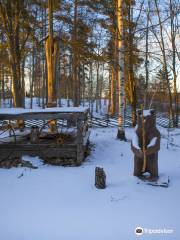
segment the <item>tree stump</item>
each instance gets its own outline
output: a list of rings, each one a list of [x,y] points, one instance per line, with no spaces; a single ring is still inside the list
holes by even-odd
[[[106,187],[106,175],[103,168],[97,167],[96,166],[95,173],[95,184],[96,188],[101,189],[105,189]]]

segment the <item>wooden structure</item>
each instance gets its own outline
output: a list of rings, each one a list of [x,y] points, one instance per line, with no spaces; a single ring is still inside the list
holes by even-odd
[[[134,154],[134,176],[143,177],[143,174],[147,172],[147,173],[151,174],[150,175],[151,180],[156,180],[158,177],[158,152],[160,149],[160,133],[158,129],[156,127],[156,115],[154,110],[139,110],[138,113],[138,124],[133,138],[131,144],[131,148]]]
[[[0,162],[5,161],[10,158],[22,157],[22,155],[38,156],[42,159],[51,164],[64,165],[80,165],[83,161],[88,142],[89,135],[88,124],[88,109],[81,107],[70,107],[68,108],[57,108],[35,109],[4,109],[0,110]],[[19,120],[24,122],[24,127],[19,128]]]

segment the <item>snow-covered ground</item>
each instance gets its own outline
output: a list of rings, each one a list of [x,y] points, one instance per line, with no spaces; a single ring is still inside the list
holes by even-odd
[[[43,165],[38,158],[33,158],[34,165],[39,165],[38,169],[33,170],[21,168],[15,168],[7,170],[0,168],[0,239],[5,240],[114,240],[155,239],[162,240],[166,239],[171,240],[180,240],[180,186],[180,130],[176,130],[170,133],[169,142],[173,142],[174,146],[168,144],[167,150],[167,140],[163,137],[161,143],[161,148],[159,156],[159,173],[169,175],[171,180],[169,188],[154,187],[142,184],[137,184],[137,179],[132,176],[133,168],[133,155],[130,148],[130,142],[121,142],[115,138],[117,129],[113,128],[100,129],[92,129],[91,137],[91,141],[94,145],[91,155],[86,160],[82,166],[78,167],[59,167]],[[107,177],[107,188],[103,190],[99,190],[94,187],[94,171],[96,166],[101,166],[105,169]],[[139,226],[151,230],[160,229],[173,230],[173,233],[163,234],[145,234],[141,236],[135,236],[134,229]],[[126,137],[131,140],[133,129],[126,129]],[[167,130],[161,129],[163,136],[167,136]],[[29,160],[29,156],[23,158]]]
[[[93,116],[95,117],[99,117],[99,116],[107,114],[108,110],[108,100],[101,99],[101,109],[98,109],[98,113],[96,113],[96,101],[93,101],[93,107],[92,112],[93,110]],[[42,103],[42,99],[41,99],[34,97],[33,100],[32,104],[33,106],[33,110],[35,110],[42,109],[43,105]],[[1,98],[0,101],[1,110],[2,112],[3,108],[10,108],[10,99],[6,99],[4,102]],[[73,106],[73,104],[72,100],[69,100],[69,105],[68,107],[68,100],[66,99],[61,99],[61,107],[67,107],[70,109],[69,107],[74,107]],[[27,97],[25,99],[25,107],[26,109],[30,109],[31,107],[31,99]],[[86,107],[90,108],[90,104],[89,101],[86,100],[85,102],[81,104],[82,107]],[[60,102],[58,99],[57,104],[58,108],[60,106]],[[13,110],[14,109],[11,109],[11,113]]]

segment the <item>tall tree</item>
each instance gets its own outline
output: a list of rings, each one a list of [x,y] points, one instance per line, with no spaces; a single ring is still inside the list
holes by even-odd
[[[29,1],[23,0],[19,0],[13,1],[9,0],[5,1],[1,0],[0,3],[0,19],[2,23],[2,29],[5,35],[8,48],[9,55],[12,74],[13,84],[13,91],[14,107],[24,107],[24,89],[22,81],[22,73],[21,64],[24,57],[26,44],[31,32],[34,19],[32,14],[30,10],[30,6]]]
[[[48,17],[49,21],[48,25],[49,29],[49,33],[47,38],[46,41],[46,57],[47,61],[48,77],[48,107],[51,107],[56,106],[57,103],[56,98],[56,79],[57,60],[59,49],[59,40],[56,36],[56,38],[54,38],[53,33],[53,2],[52,0],[48,0]]]

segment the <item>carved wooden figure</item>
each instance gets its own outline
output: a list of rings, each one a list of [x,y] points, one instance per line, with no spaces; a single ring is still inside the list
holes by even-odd
[[[138,113],[138,125],[137,125],[135,133],[131,143],[131,148],[134,154],[134,176],[136,176],[141,177],[145,172],[149,172],[150,174],[150,178],[153,179],[157,179],[158,177],[158,152],[160,148],[160,133],[158,129],[156,127],[156,120],[155,111],[153,110],[144,110],[142,115],[142,110],[139,110]],[[145,169],[143,169],[144,161],[144,159],[146,155],[146,160]],[[144,142],[145,146],[143,146],[143,142]],[[143,136],[144,136],[144,140],[143,141]],[[143,118],[143,123],[142,121]]]

